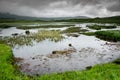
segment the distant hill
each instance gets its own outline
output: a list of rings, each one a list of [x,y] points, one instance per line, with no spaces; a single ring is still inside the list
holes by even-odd
[[[46,17],[48,18],[40,17],[35,17],[21,16],[8,13],[0,13],[0,19],[10,19],[23,20],[49,20],[47,21],[52,20],[62,20],[75,19],[87,19],[90,18],[85,16],[81,16],[69,17]]]
[[[49,18],[47,19],[58,20],[63,20],[76,19],[89,19],[91,17],[81,16],[77,16],[73,17],[61,17]]]
[[[0,19],[10,19],[23,20],[37,20],[39,18],[33,17],[21,16],[8,13],[0,13]]]
[[[81,16],[69,17],[47,17],[49,18],[41,17],[34,17],[22,16],[6,13],[0,13],[0,23],[7,22],[16,22],[20,21],[18,22],[22,21],[20,22],[24,21],[22,22],[29,21],[49,21],[64,22],[81,22],[86,23],[84,22],[89,23],[115,23],[120,24],[120,15],[116,16],[106,17],[99,18],[101,17],[91,18],[85,16]]]

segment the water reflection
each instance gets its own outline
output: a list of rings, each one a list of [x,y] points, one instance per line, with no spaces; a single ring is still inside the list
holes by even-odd
[[[23,58],[23,60],[18,64],[21,64],[21,71],[31,75],[34,75],[39,74],[39,75],[47,73],[60,72],[75,70],[87,69],[86,68],[86,67],[96,65],[94,64],[98,64],[112,61],[113,60],[120,56],[120,46],[112,45],[114,46],[109,45],[105,45],[106,41],[103,41],[93,36],[89,36],[81,35],[78,37],[67,37],[61,41],[57,42],[49,41],[50,40],[45,40],[41,42],[37,43],[38,42],[34,42],[33,46],[23,46],[25,47],[16,46],[13,50],[14,56],[17,57]],[[54,54],[51,52],[56,51],[60,51],[69,50],[70,48],[69,44],[73,44],[72,45],[76,50],[76,51],[66,55],[67,54]]]

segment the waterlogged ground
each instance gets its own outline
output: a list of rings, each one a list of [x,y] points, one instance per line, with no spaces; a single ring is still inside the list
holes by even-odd
[[[16,33],[25,35],[25,31],[27,30],[18,29],[15,27],[10,27],[12,28],[0,29],[0,36],[11,36],[11,35]],[[62,28],[46,28],[32,29],[28,29],[29,31],[34,33],[35,32],[36,32],[40,30],[64,30],[68,28],[66,27]]]
[[[117,58],[118,57],[120,57],[120,44],[104,41],[99,39],[94,36],[86,36],[81,34],[80,33],[78,37],[74,37],[70,36],[69,37],[65,34],[62,35],[65,37],[63,40],[57,42],[51,41],[48,39],[44,40],[40,42],[33,41],[33,44],[28,46],[26,45],[21,46],[17,45],[14,47],[13,48],[13,53],[17,60],[17,65],[19,65],[22,72],[24,72],[30,75],[39,75],[53,73],[69,71],[76,70],[82,70],[95,65],[97,64],[109,62]],[[11,27],[13,28],[3,29],[1,30],[0,35],[1,36],[10,36],[14,33],[25,34],[25,30],[16,29],[15,27]],[[90,31],[94,31],[96,30],[92,30],[86,27],[86,25],[91,24],[89,23],[85,24],[78,24],[74,25],[77,27],[81,27]],[[49,28],[45,30],[64,30],[68,28],[66,27],[62,28]],[[33,32],[37,32],[38,30],[42,30],[45,28],[39,29],[31,29],[28,31]],[[120,30],[119,26],[115,29]],[[109,25],[111,24],[107,24],[105,25]],[[105,28],[104,30],[106,30]],[[107,44],[105,43],[107,42]]]
[[[0,36],[12,36],[10,35],[16,33],[21,34],[25,34],[25,31],[27,30],[18,29],[15,27],[10,27],[12,28],[0,29]],[[74,24],[76,23],[71,23],[74,25],[77,27],[83,27],[81,28],[89,30],[89,32],[95,32],[96,30],[89,29],[89,28],[85,26],[89,25],[93,25],[97,23],[83,23],[79,24],[81,23]],[[64,26],[66,27],[60,28],[45,28],[31,29],[26,29],[29,30],[31,32],[37,32],[39,30],[64,30],[68,28],[69,27]],[[58,25],[62,24],[62,25],[66,23],[48,23],[49,24],[42,24],[40,25],[57,25],[58,24]],[[117,26],[117,28],[111,29],[101,29],[104,30],[120,30],[120,26]],[[31,25],[33,24],[28,25],[30,24],[24,25],[21,26],[39,26],[40,24],[37,24],[38,23]],[[106,26],[111,25],[115,25],[113,24],[96,24],[99,25],[108,25]],[[67,24],[71,24],[70,23],[67,23]]]
[[[21,70],[29,74],[41,74],[57,72],[62,72],[66,71],[79,70],[86,69],[86,67],[96,65],[94,64],[98,64],[112,61],[113,60],[120,56],[120,46],[112,45],[105,45],[106,41],[103,41],[98,39],[93,36],[89,36],[81,35],[80,36],[76,38],[74,37],[68,37],[68,38],[56,43],[48,40],[43,41],[39,43],[34,43],[33,46],[28,46],[20,47],[16,46],[13,50],[14,55],[17,57],[23,58],[19,64],[20,66],[21,64]],[[71,50],[72,52],[69,54],[53,54],[53,51],[68,51]],[[73,47],[68,46],[68,44],[72,44]],[[73,49],[74,51],[72,51]]]

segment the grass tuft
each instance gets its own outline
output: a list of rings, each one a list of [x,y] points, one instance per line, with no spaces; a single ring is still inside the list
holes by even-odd
[[[111,41],[115,42],[120,41],[120,30],[112,30],[108,31],[99,31],[95,32],[96,37],[97,37],[104,40]]]
[[[0,24],[0,28],[8,28],[12,27],[12,26],[5,24]]]
[[[85,29],[81,29],[80,27],[69,27],[71,28],[68,28],[62,32],[65,33],[79,33],[89,31]]]
[[[87,27],[89,27],[91,29],[99,30],[103,29],[107,29],[118,28],[116,26],[112,26],[100,25],[87,25]]]
[[[82,34],[89,36],[94,36],[95,34],[95,32],[87,32]]]

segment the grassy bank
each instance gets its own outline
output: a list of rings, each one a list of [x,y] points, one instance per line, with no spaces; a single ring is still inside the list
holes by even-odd
[[[24,26],[16,27],[19,29],[29,29],[42,28],[59,28],[66,27],[75,26],[73,25],[70,24],[66,25],[46,25],[34,26]]]
[[[104,40],[111,41],[115,42],[120,41],[120,30],[112,30],[108,31],[99,31],[95,32],[96,37],[97,37]]]
[[[0,24],[0,28],[8,28],[12,27],[12,26],[5,24]]]
[[[119,58],[118,60],[115,61],[117,61],[117,65],[116,63],[112,63],[97,65],[91,69],[90,70],[78,71],[74,71],[62,73],[54,74],[39,76],[35,76],[31,77],[24,74],[22,74],[16,70],[13,64],[13,57],[12,53],[11,48],[3,44],[0,44],[0,79],[3,80],[120,80],[120,64],[118,64],[118,62],[120,62]]]
[[[92,36],[96,36],[96,37],[106,41],[119,42],[120,40],[120,30],[110,30],[106,31],[102,31],[90,32],[82,33],[85,35]]]
[[[105,29],[109,29],[118,28],[116,26],[112,26],[100,25],[87,25],[87,27],[90,27],[88,28],[98,30]]]
[[[24,23],[19,22],[15,23],[16,22],[6,23],[8,22],[4,23],[0,23],[0,28],[4,28],[15,27],[18,29],[25,29],[23,30],[28,29],[42,28],[59,28],[66,27],[75,26],[75,23],[69,22],[50,22],[52,21],[46,22],[39,22],[35,21],[37,22],[22,22]]]
[[[29,78],[28,77],[24,75],[24,76],[18,72],[15,68],[14,64],[12,63],[14,63],[13,58],[12,52],[11,48],[3,44],[0,44],[0,79],[3,80],[19,80],[28,79],[29,80]]]

